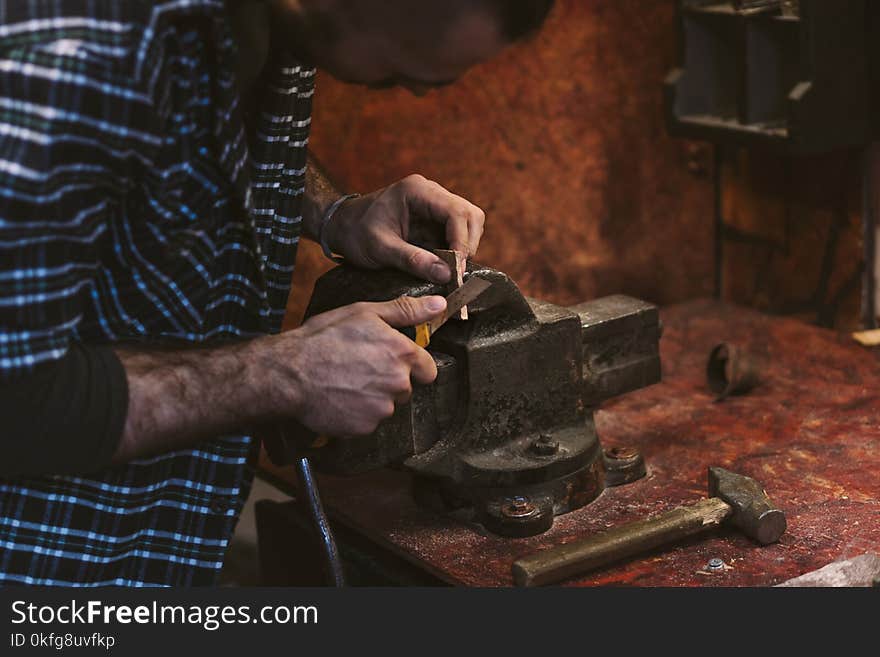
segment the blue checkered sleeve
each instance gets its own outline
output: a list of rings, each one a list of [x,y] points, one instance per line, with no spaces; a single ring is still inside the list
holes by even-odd
[[[118,53],[124,51],[127,35],[114,28],[111,21],[103,27],[84,18],[78,22],[58,20],[36,33],[29,22],[0,26],[0,98],[0,326],[0,377],[7,380],[32,370],[38,364],[60,358],[77,337],[85,314],[100,318],[92,341],[113,341],[117,336],[111,311],[99,298],[113,287],[99,263],[114,253],[114,214],[118,212],[131,180],[151,159],[161,141],[153,129],[157,122],[151,99],[124,74]],[[83,29],[89,29],[90,41],[79,38]]]
[[[314,70],[285,60],[272,63],[251,131],[246,129],[235,72],[237,53],[223,0],[0,0],[0,381],[22,377],[39,365],[60,358],[70,345],[158,340],[195,344],[260,335],[280,329],[299,240]],[[57,476],[0,479],[0,584],[161,586],[213,584],[250,484],[255,442],[246,436],[219,436],[193,447],[81,477]]]

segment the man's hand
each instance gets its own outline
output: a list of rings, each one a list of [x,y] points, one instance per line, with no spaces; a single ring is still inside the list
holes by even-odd
[[[445,233],[449,248],[466,253],[469,257],[476,254],[484,230],[485,214],[480,208],[420,175],[412,175],[382,190],[346,202],[332,218],[326,229],[328,245],[355,265],[367,268],[395,267],[436,283],[448,283],[451,273],[449,268],[433,253],[409,244],[407,240],[416,221],[435,222],[445,226]]]
[[[402,297],[385,303],[360,303],[340,308],[311,318],[295,331],[272,338],[275,359],[280,372],[279,384],[288,383],[288,389],[280,389],[279,408],[287,405],[300,422],[317,433],[340,437],[367,435],[374,431],[379,423],[394,413],[395,405],[410,400],[413,382],[428,385],[438,376],[435,362],[429,354],[394,328],[408,327],[430,320],[444,311],[446,306],[444,298],[434,296],[419,298]]]
[[[124,434],[113,461],[119,463],[192,446],[200,440],[231,432],[247,431],[249,427],[294,418],[317,433],[340,437],[371,434],[382,420],[393,414],[395,405],[409,400],[413,383],[429,384],[438,375],[432,356],[392,327],[405,327],[428,321],[446,310],[445,298],[433,296],[415,299],[404,297],[385,303],[358,303],[313,317],[297,330],[214,349],[173,351],[143,351],[120,348],[117,352],[127,372],[129,403]]]

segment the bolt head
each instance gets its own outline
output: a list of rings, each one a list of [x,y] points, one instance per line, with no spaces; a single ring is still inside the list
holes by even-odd
[[[559,451],[559,443],[547,434],[542,434],[537,440],[533,442],[530,448],[531,452],[539,456],[551,456],[555,454]]]
[[[719,571],[724,569],[725,565],[724,561],[719,558],[713,558],[708,561],[707,565],[707,569],[711,571]]]
[[[526,497],[517,496],[509,499],[502,504],[501,509],[502,515],[509,518],[521,518],[530,516],[537,512],[537,507]]]
[[[610,459],[615,460],[629,460],[637,458],[639,454],[638,450],[630,447],[621,447],[613,447],[605,450],[605,456]]]

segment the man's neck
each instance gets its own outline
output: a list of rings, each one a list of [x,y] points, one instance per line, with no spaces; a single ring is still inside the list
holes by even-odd
[[[300,0],[226,0],[226,8],[240,54],[238,72],[242,93],[247,93],[259,79],[269,59],[272,48],[283,47],[301,62],[307,64],[311,62],[306,45],[310,35],[304,18],[308,7],[322,4],[318,1]]]

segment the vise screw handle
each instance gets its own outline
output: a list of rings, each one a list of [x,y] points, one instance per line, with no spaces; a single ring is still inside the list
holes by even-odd
[[[291,420],[282,425],[278,425],[262,440],[271,461],[279,466],[294,465],[300,485],[300,493],[303,498],[321,548],[329,581],[336,587],[344,587],[346,583],[339,550],[321,499],[317,481],[314,476],[309,459],[309,454],[320,448],[326,443],[325,439],[298,422]]]

